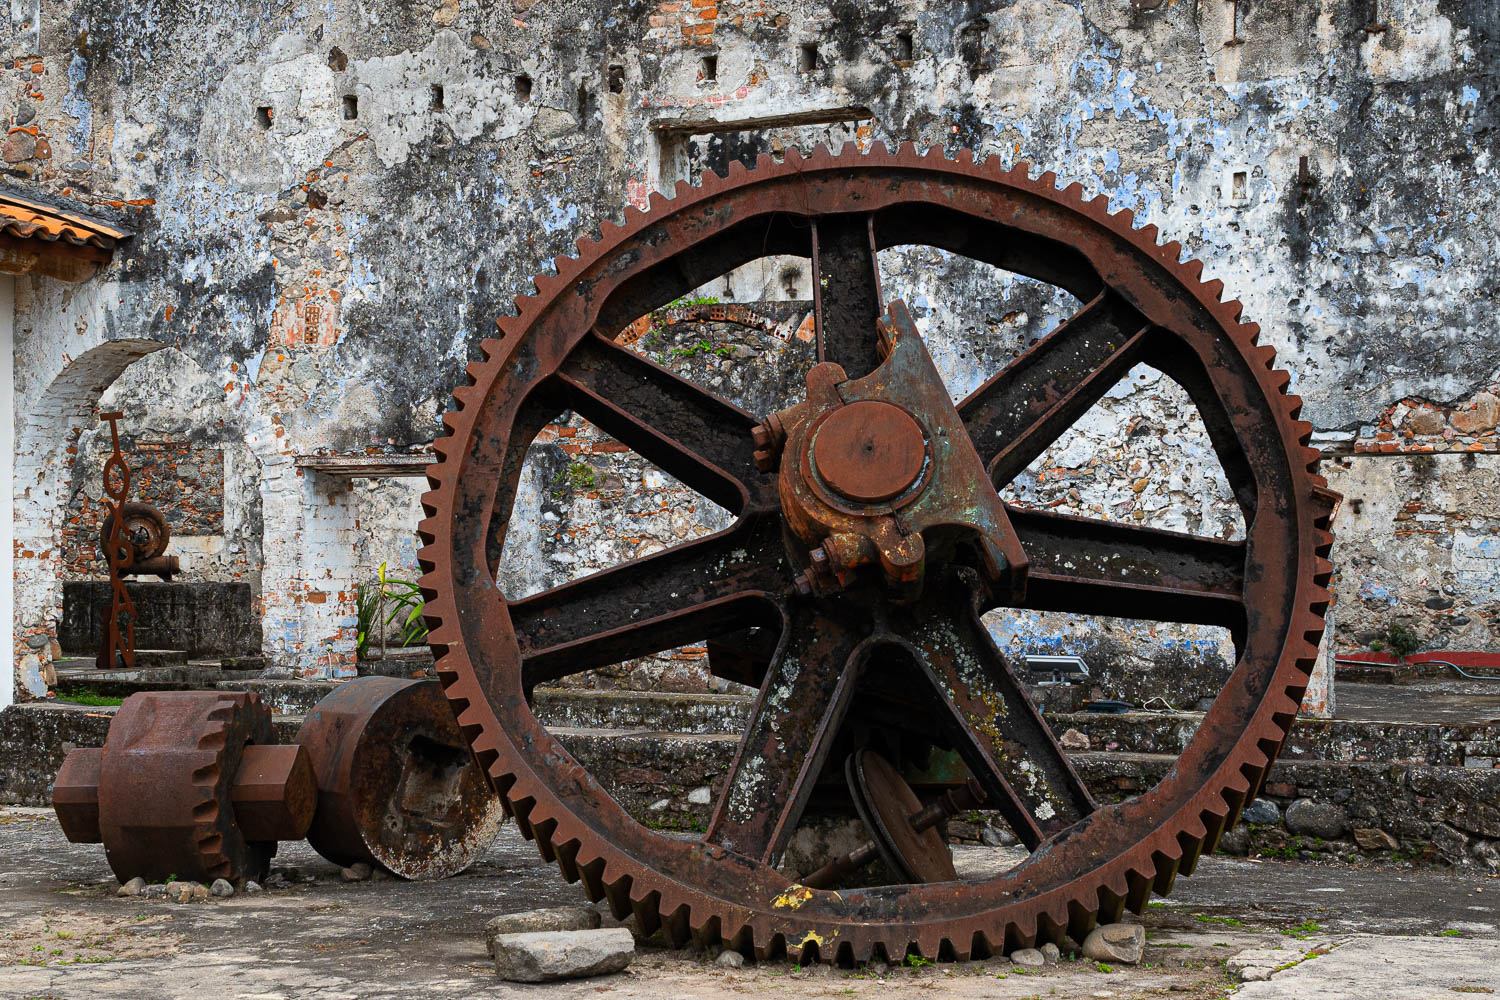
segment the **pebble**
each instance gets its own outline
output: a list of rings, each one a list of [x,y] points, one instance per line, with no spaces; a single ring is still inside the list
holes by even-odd
[[[358,862],[341,870],[341,876],[345,882],[354,882],[368,880],[372,874],[372,868],[368,863]]]
[[[495,940],[502,935],[554,931],[592,930],[601,926],[601,914],[591,906],[578,905],[530,910],[496,916],[487,922],[484,929],[487,953],[493,958],[495,954]]]
[[[264,890],[261,884],[253,880],[247,880],[244,884],[243,893],[247,895],[260,893]]]
[[[218,878],[213,881],[208,890],[213,897],[224,898],[232,897],[235,893],[233,885],[223,878]]]
[[[1045,957],[1040,950],[1034,948],[1018,949],[1011,953],[1009,958],[1016,965],[1029,968],[1042,968],[1046,963]]]
[[[1096,961],[1134,965],[1141,961],[1145,944],[1145,928],[1137,924],[1114,923],[1100,926],[1091,931],[1083,943],[1082,952],[1085,958]]]
[[[523,982],[541,982],[610,974],[624,970],[634,958],[635,939],[627,928],[605,928],[601,929],[505,934],[495,939],[495,964],[497,976],[505,980]]]
[[[116,892],[116,896],[126,897],[140,895],[147,885],[142,877],[138,876],[129,880],[118,888]]]
[[[264,882],[265,887],[273,887],[285,884],[288,881],[283,873],[278,871],[273,873],[266,878]]]
[[[720,954],[716,960],[717,965],[728,968],[741,968],[745,965],[745,960],[742,954],[737,951],[731,950],[725,950]]]
[[[1047,964],[1056,964],[1060,961],[1061,953],[1059,947],[1054,943],[1048,942],[1041,945],[1038,950],[1040,951],[1044,959]]]
[[[153,899],[167,898],[169,887],[168,885],[157,883],[159,884],[149,884],[145,886],[141,893],[144,898]]]

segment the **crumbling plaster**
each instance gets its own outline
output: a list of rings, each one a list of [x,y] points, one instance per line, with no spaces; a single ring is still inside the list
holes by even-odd
[[[1490,294],[1497,276],[1495,122],[1500,15],[1488,0],[1380,0],[1377,25],[1368,2],[1045,0],[956,4],[752,2],[392,4],[336,0],[320,7],[25,0],[13,5],[0,92],[6,178],[116,212],[139,232],[95,283],[71,289],[23,278],[17,289],[18,498],[41,505],[19,530],[45,552],[68,437],[86,422],[100,384],[63,404],[50,398],[78,361],[107,344],[173,345],[220,385],[260,466],[267,654],[302,671],[347,671],[353,647],[351,591],[376,557],[406,559],[408,541],[364,542],[356,523],[395,533],[398,518],[358,510],[368,499],[292,467],[294,453],[421,448],[491,324],[532,272],[674,175],[662,169],[662,127],[864,107],[870,118],[850,126],[861,142],[908,140],[1040,164],[1185,243],[1278,349],[1320,430],[1356,434],[1400,399],[1461,410],[1500,373]],[[1063,298],[975,267],[909,254],[891,265],[898,293],[912,295],[934,351],[974,382],[1065,313]],[[18,634],[47,632],[46,559],[18,562]],[[1168,490],[1187,511],[1204,511],[1197,471]],[[1342,599],[1366,585],[1364,562],[1340,562]],[[1370,463],[1371,489],[1398,495],[1406,483]],[[1480,600],[1486,586],[1454,577],[1455,601]],[[1340,546],[1379,545],[1348,519]],[[803,71],[801,44],[815,44],[818,65]],[[911,33],[912,60],[898,60],[901,32]],[[1474,441],[1492,451],[1494,418]],[[704,55],[717,57],[716,76],[704,78]],[[996,335],[961,357],[974,334]],[[1357,635],[1359,608],[1341,619]]]

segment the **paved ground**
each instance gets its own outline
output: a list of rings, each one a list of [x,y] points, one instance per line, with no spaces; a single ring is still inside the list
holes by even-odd
[[[1483,722],[1500,719],[1500,680],[1492,682],[1456,679],[1419,680],[1398,685],[1338,683],[1335,694],[1335,713],[1337,718],[1358,721],[1443,723]]]
[[[699,954],[642,949],[626,974],[538,988],[498,983],[486,961],[479,929],[492,914],[582,899],[578,887],[568,885],[509,829],[486,859],[466,874],[439,884],[342,883],[335,869],[300,844],[285,846],[277,864],[294,879],[291,887],[224,901],[187,905],[113,897],[114,883],[98,845],[68,845],[47,810],[0,808],[0,997],[237,1000],[400,998],[406,1000],[484,996],[661,1000],[678,997],[728,998],[774,992],[799,997],[925,994],[961,998],[1223,997],[1237,988],[1239,963],[1273,978],[1240,986],[1238,996],[1263,1000],[1429,1000],[1500,991],[1500,879],[1485,876],[1211,859],[1145,915],[1150,940],[1145,967],[1105,972],[1088,962],[1065,963],[1030,976],[1003,962],[919,969],[798,970],[779,964],[723,970]],[[957,860],[972,870],[990,860],[976,847]]]

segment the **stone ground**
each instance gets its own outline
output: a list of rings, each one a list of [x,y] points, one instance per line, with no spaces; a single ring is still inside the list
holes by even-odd
[[[47,809],[0,808],[0,996],[26,998],[287,1000],[398,997],[402,1000],[490,995],[605,998],[738,997],[766,992],[802,997],[923,994],[957,998],[1104,997],[1224,997],[1238,984],[1230,960],[1277,970],[1270,981],[1244,984],[1235,996],[1300,1000],[1383,997],[1411,1000],[1500,992],[1500,877],[1211,858],[1143,917],[1149,933],[1145,966],[1103,971],[1090,962],[1071,962],[1030,974],[1002,962],[915,969],[798,970],[782,963],[721,969],[702,954],[642,949],[625,974],[540,987],[498,983],[485,956],[482,926],[492,914],[582,900],[509,826],[484,862],[444,883],[342,882],[337,869],[301,843],[285,845],[275,864],[292,883],[257,895],[189,905],[114,897],[115,884],[98,845],[69,845]],[[993,860],[992,849],[963,848],[960,867],[975,872]]]

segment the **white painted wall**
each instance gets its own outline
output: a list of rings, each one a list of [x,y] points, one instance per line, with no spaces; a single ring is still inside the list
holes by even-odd
[[[0,407],[9,415],[0,421],[0,461],[3,465],[5,487],[0,493],[1,500],[0,519],[4,532],[3,542],[0,546],[0,617],[12,634],[5,647],[14,658],[15,640],[13,552],[15,536],[13,510],[15,408],[14,403],[14,277],[0,274]],[[14,666],[0,671],[0,709],[14,701]]]

